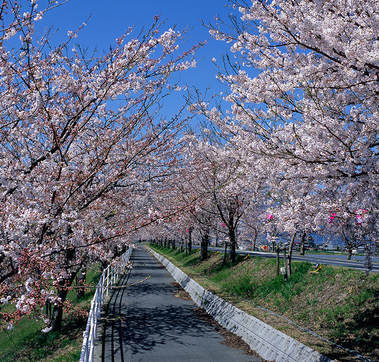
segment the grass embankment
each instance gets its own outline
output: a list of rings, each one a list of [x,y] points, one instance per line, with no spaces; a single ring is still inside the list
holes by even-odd
[[[274,315],[259,307],[265,308],[296,323],[301,327],[309,329],[323,337],[376,361],[379,355],[379,275],[371,273],[368,277],[363,272],[344,268],[322,265],[322,271],[314,274],[314,265],[304,262],[293,262],[293,273],[287,282],[282,275],[276,276],[276,260],[259,257],[239,257],[237,263],[224,265],[220,254],[211,253],[209,258],[201,263],[198,251],[187,255],[183,252],[155,246],[150,246],[171,261],[207,289],[277,329],[337,361],[353,361],[357,359],[350,353],[318,338],[293,325],[284,319]]]
[[[40,331],[44,326],[43,322],[25,317],[15,325],[13,330],[0,330],[0,358],[1,362],[48,362],[77,362],[80,358],[81,349],[83,341],[83,335],[87,322],[87,318],[79,315],[71,314],[66,314],[63,319],[62,328],[60,332],[51,331],[45,334]],[[73,309],[89,310],[90,305],[96,288],[92,288],[84,296],[78,299],[75,290],[70,291],[67,298],[73,302]],[[88,269],[87,276],[87,283],[94,286],[98,283],[100,275],[97,266],[92,270]]]

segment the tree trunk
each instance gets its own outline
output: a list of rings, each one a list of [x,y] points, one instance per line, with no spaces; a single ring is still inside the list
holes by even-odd
[[[276,247],[276,275],[279,276],[279,270],[280,272],[279,263],[279,252],[280,250],[278,244]]]
[[[235,229],[230,227],[229,232],[230,249],[229,256],[229,261],[232,261],[230,262],[235,263],[236,259],[236,246]]]
[[[291,263],[291,261],[293,246],[296,235],[297,232],[294,232],[291,238],[289,246],[288,255],[288,276],[290,276],[292,272]]]
[[[306,237],[306,233],[307,232],[303,231],[301,236],[300,249],[300,255],[304,255],[305,251],[304,246]]]
[[[284,268],[285,272],[284,275],[284,279],[287,280],[288,270],[287,260],[286,255],[286,247],[283,247],[283,254]]]
[[[201,245],[201,261],[204,261],[208,256],[208,252],[209,234],[207,233],[202,236]]]
[[[57,295],[60,299],[60,303],[58,305],[54,305],[51,320],[51,324],[52,330],[56,331],[60,331],[61,329],[62,322],[63,316],[63,303],[65,302],[67,295],[67,288],[63,288],[66,284],[69,281],[64,279],[58,282],[60,287],[58,290]]]
[[[76,292],[77,296],[78,299],[85,296],[85,288],[84,286],[86,282],[86,267],[85,267],[77,274],[76,279],[76,286],[80,287],[81,286],[83,287],[81,288],[77,288]]]
[[[254,231],[254,235],[253,244],[253,248],[252,248],[254,252],[256,249],[257,234],[257,230],[255,228]]]
[[[63,316],[63,303],[65,302],[68,292],[68,287],[71,286],[77,275],[78,271],[76,271],[71,273],[68,279],[63,279],[59,280],[59,285],[57,293],[58,298],[60,298],[60,301],[58,305],[54,305],[54,306],[51,319],[51,324],[52,330],[56,331],[60,331],[61,329],[62,322]]]
[[[190,254],[192,250],[192,228],[187,229],[189,230],[188,233],[188,254]]]

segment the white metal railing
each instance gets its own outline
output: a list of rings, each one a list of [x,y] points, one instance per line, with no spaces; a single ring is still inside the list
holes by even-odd
[[[108,266],[103,272],[97,285],[94,297],[91,303],[91,307],[88,318],[86,329],[83,333],[83,343],[81,351],[80,362],[93,362],[94,341],[95,341],[97,329],[97,322],[101,313],[101,309],[104,299],[104,292],[108,297],[109,293],[109,289],[116,283],[129,260],[131,254],[132,248],[129,248],[117,261],[117,262]]]

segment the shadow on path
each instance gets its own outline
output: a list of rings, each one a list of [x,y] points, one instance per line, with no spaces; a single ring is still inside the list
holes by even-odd
[[[174,280],[164,267],[149,253],[142,248],[134,251],[132,256],[133,268],[130,273],[122,278],[119,285],[126,286],[115,290],[108,305],[107,320],[104,325],[102,362],[109,362],[150,361],[177,362],[181,360],[185,362],[199,361],[206,362],[210,361],[225,362],[258,362],[262,359],[249,355],[245,355],[243,350],[232,348],[222,344],[224,338],[217,332],[216,327],[196,317],[195,310],[197,306],[191,301],[176,298],[177,287],[171,284]]]

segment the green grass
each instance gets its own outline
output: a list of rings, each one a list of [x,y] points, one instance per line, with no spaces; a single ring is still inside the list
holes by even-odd
[[[184,252],[179,252],[179,250],[177,249],[172,249],[165,247],[155,246],[155,250],[159,251],[164,254],[172,257],[186,267],[195,265],[199,263],[201,258],[200,257],[198,250],[192,250],[190,254],[189,255]]]
[[[201,284],[204,278],[217,285],[223,293],[227,292],[251,301],[253,305],[258,305],[280,314],[300,324],[337,343],[374,359],[379,355],[379,275],[371,273],[368,277],[361,271],[338,267],[322,265],[322,271],[317,273],[310,273],[315,270],[312,264],[305,262],[292,262],[292,274],[286,281],[282,275],[276,276],[276,260],[259,257],[238,257],[236,263],[222,264],[222,254],[208,253],[212,257],[202,262],[192,254],[188,256],[175,250],[150,246],[167,257],[173,258],[178,267],[190,268],[191,275],[203,277],[196,280]],[[329,355],[339,361],[339,351],[332,350]]]
[[[20,320],[13,330],[0,330],[0,356],[1,362],[29,361],[31,362],[36,361],[46,360],[54,362],[77,362],[80,357],[82,339],[82,334],[87,322],[85,317],[73,315],[64,315],[64,318],[61,332],[52,331],[46,334],[42,333],[41,330],[44,326],[43,322],[30,319],[26,317]],[[86,292],[85,296],[78,299],[75,290],[69,292],[67,298],[73,301],[73,306],[88,309],[95,290],[94,287],[91,291]],[[94,266],[92,270],[89,269],[87,275],[87,283],[96,285],[99,280],[98,266]],[[8,308],[14,307],[10,305]]]
[[[77,351],[66,353],[68,354],[64,354],[61,356],[55,358],[50,362],[78,362],[80,358],[81,352],[82,351],[78,350]]]

